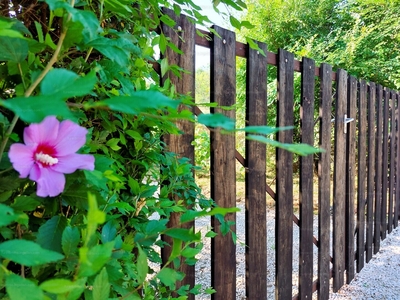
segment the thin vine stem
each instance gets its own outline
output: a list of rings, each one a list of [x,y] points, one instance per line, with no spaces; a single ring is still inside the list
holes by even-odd
[[[47,74],[51,69],[53,65],[57,62],[59,53],[60,53],[62,46],[68,30],[68,27],[64,27],[63,31],[61,33],[55,50],[51,58],[43,70],[36,79],[29,87],[25,92],[23,96],[27,97],[31,96],[33,92]],[[8,141],[9,137],[13,131],[18,120],[19,120],[19,117],[16,113],[6,133],[0,146],[0,162],[1,164],[3,154]],[[71,5],[73,8],[76,0],[71,0]],[[68,21],[72,17],[69,13]],[[22,70],[19,66],[20,72],[22,72]]]

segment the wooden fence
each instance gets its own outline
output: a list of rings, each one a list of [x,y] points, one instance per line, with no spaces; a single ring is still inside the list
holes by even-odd
[[[301,142],[314,145],[315,131],[319,133],[317,143],[326,151],[318,156],[318,193],[314,193],[313,174],[314,159],[312,155],[300,158],[299,217],[294,216],[293,197],[293,154],[283,149],[276,149],[276,170],[266,170],[266,145],[253,141],[246,141],[244,158],[235,149],[235,135],[223,135],[217,131],[211,131],[211,168],[210,172],[211,196],[220,207],[236,207],[236,159],[245,167],[246,285],[246,299],[267,299],[267,251],[275,251],[276,266],[275,299],[311,299],[314,292],[318,292],[318,299],[328,299],[331,279],[333,291],[337,292],[345,282],[349,283],[380,248],[380,241],[398,225],[400,190],[399,128],[400,112],[397,108],[399,103],[399,93],[372,82],[356,79],[341,68],[334,73],[329,63],[316,66],[312,59],[304,58],[299,62],[292,54],[280,48],[277,54],[268,52],[265,44],[257,43],[267,56],[261,54],[236,40],[235,33],[217,26],[213,27],[220,37],[203,31],[210,39],[203,38],[196,34],[196,27],[184,16],[176,17],[173,12],[165,11],[177,22],[174,30],[164,25],[163,32],[184,54],[178,54],[168,49],[165,55],[170,64],[175,64],[187,70],[179,78],[171,73],[169,77],[179,93],[195,95],[195,45],[210,48],[211,101],[221,106],[234,105],[236,100],[236,56],[247,59],[246,84],[246,125],[265,125],[267,118],[267,64],[277,67],[277,126],[294,126],[295,71],[301,73],[301,101],[300,118]],[[211,299],[236,299],[236,247],[230,235],[219,235],[211,241],[211,284],[217,291]],[[169,149],[194,160],[194,124],[182,121],[177,124],[185,134],[166,137]],[[275,249],[267,248],[266,208],[267,194],[276,201]],[[300,233],[298,294],[292,295],[293,243],[293,226],[299,226]],[[182,284],[195,285],[195,267],[182,264],[179,269],[187,274]],[[293,143],[293,129],[278,132],[277,138],[281,143]],[[275,192],[266,183],[266,172],[276,172],[276,188]],[[314,202],[318,203],[318,235],[313,236]],[[318,273],[313,275],[313,244],[318,247]],[[235,119],[235,110],[222,110],[217,107],[212,110]],[[216,233],[220,232],[219,223],[213,217],[211,221]],[[164,248],[162,254],[165,259],[169,258],[170,248]],[[171,225],[176,226],[179,222],[178,217],[171,219]],[[234,213],[226,217],[233,221],[237,220]],[[198,108],[192,108],[197,115],[201,113]],[[315,123],[315,112],[319,112],[318,119]]]

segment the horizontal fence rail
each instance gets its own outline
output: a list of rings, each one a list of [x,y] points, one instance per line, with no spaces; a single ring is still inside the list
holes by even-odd
[[[236,207],[236,160],[245,168],[245,193],[246,299],[310,299],[315,291],[320,299],[328,299],[330,287],[336,293],[345,283],[349,283],[380,248],[380,241],[398,225],[400,190],[400,166],[399,93],[372,82],[357,79],[341,69],[333,73],[331,64],[318,65],[311,59],[296,60],[293,54],[280,48],[277,54],[267,51],[267,45],[257,41],[265,56],[236,40],[235,33],[217,26],[213,27],[219,36],[198,29],[182,15],[178,17],[165,10],[176,23],[174,30],[163,26],[163,33],[184,53],[178,54],[168,49],[165,55],[169,64],[175,64],[187,71],[180,78],[168,72],[162,80],[169,78],[179,93],[195,97],[195,45],[210,48],[210,101],[218,104],[211,110],[235,118],[235,110],[222,110],[220,106],[236,105],[236,57],[246,58],[246,88],[245,121],[247,125],[265,125],[269,114],[267,88],[268,66],[276,66],[277,126],[296,126],[299,119],[300,142],[323,148],[326,152],[299,158],[299,190],[294,190],[294,164],[297,156],[280,148],[276,149],[275,170],[267,168],[266,146],[254,141],[245,141],[245,158],[236,149],[235,135],[227,135],[215,130],[210,133],[211,156],[210,182],[211,196],[218,205],[224,207]],[[219,235],[213,239],[211,249],[211,284],[216,290],[211,299],[236,299],[236,247],[230,235]],[[178,137],[167,136],[165,140],[170,150],[194,160],[194,126],[181,120],[177,125],[185,133]],[[275,249],[267,248],[266,205],[268,195],[275,200]],[[275,295],[267,295],[267,251],[275,251]],[[181,285],[195,286],[195,268],[182,263],[175,267],[187,275]],[[276,139],[284,143],[293,143],[295,130],[278,131]],[[293,291],[293,253],[298,256],[297,288]],[[294,250],[294,225],[299,227],[299,248]],[[275,174],[275,190],[267,184],[267,174]],[[294,214],[294,193],[299,194],[298,215]],[[220,232],[219,223],[212,217],[211,224],[216,232]],[[162,249],[163,257],[168,258],[171,249],[167,247]],[[171,218],[171,226],[180,226],[177,218]],[[234,213],[226,217],[232,221],[237,220]],[[193,110],[196,115],[203,113],[195,106]],[[300,83],[295,83],[298,73],[302,76]],[[318,175],[313,174],[316,162]],[[313,268],[316,254],[317,268]],[[194,33],[199,30],[204,37]],[[319,230],[313,231],[316,223]],[[318,246],[317,254],[312,250]]]

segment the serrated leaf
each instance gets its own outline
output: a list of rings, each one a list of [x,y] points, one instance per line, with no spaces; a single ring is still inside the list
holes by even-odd
[[[107,300],[110,292],[110,285],[106,268],[103,268],[102,270],[96,277],[93,284],[93,300]]]
[[[42,95],[57,95],[58,98],[67,99],[73,97],[86,95],[91,92],[97,80],[94,72],[90,73],[86,76],[82,77],[75,73],[71,71],[64,69],[52,69],[45,77],[41,83],[40,88]]]
[[[63,99],[54,96],[38,95],[40,96],[22,97],[17,97],[6,101],[0,100],[0,105],[4,106],[12,111],[16,114],[20,116],[21,119],[29,123],[39,123],[47,116],[55,115],[67,119],[76,120],[75,116],[71,112]]]
[[[113,247],[114,247],[114,242],[107,242],[109,243],[97,245],[92,248],[88,250],[84,247],[80,248],[79,251],[80,256],[79,258],[81,263],[79,270],[79,277],[87,277],[91,276],[95,274],[102,269],[107,262],[111,259]]]
[[[167,235],[173,238],[179,239],[185,242],[192,241],[200,241],[200,234],[197,234],[193,232],[193,229],[177,228],[172,228],[165,231],[165,235]]]
[[[10,61],[18,63],[24,61],[28,54],[29,49],[27,40],[24,39],[23,36],[19,37],[12,37],[10,36],[13,32],[18,35],[21,35],[20,33],[14,30],[6,30],[1,30],[2,34],[5,34],[5,31],[9,32],[8,36],[0,36],[0,61]]]
[[[166,225],[168,221],[167,219],[162,219],[158,220],[150,220],[147,224],[145,229],[145,233],[148,235],[151,235],[158,234],[166,229]]]
[[[137,266],[138,277],[137,280],[139,285],[143,283],[145,280],[147,276],[148,270],[148,262],[147,257],[145,253],[139,245],[138,246],[138,256],[136,264]]]
[[[295,144],[281,143],[277,141],[267,138],[263,136],[255,135],[250,135],[246,137],[247,139],[252,140],[258,141],[267,144],[269,144],[275,147],[280,148],[299,155],[304,156],[316,153],[320,153],[326,151],[323,149],[319,148],[315,148],[307,144]]]
[[[44,295],[41,289],[32,281],[21,277],[15,274],[11,273],[6,278],[5,282],[7,293],[11,300],[16,300],[27,299],[28,294],[30,300],[44,300]]]
[[[93,47],[111,60],[115,63],[122,67],[126,67],[129,63],[130,55],[130,51],[123,47],[123,43],[122,39],[111,39],[100,37],[88,43],[88,46]]]
[[[0,257],[7,259],[19,264],[27,266],[36,266],[52,262],[59,261],[65,257],[59,253],[42,248],[40,245],[34,242],[25,240],[10,240],[4,242],[0,244]]]
[[[43,282],[40,286],[41,289],[47,292],[55,294],[62,294],[73,291],[74,289],[79,288],[85,287],[84,284],[79,285],[78,283],[67,279],[59,278],[61,279],[51,279]]]
[[[0,204],[0,227],[9,225],[10,224],[18,219],[18,215],[15,214],[13,209],[10,207],[6,205],[2,204]]]
[[[112,110],[135,115],[139,114],[142,112],[146,112],[150,109],[164,109],[168,107],[171,108],[176,109],[180,103],[180,101],[172,100],[161,93],[157,91],[138,91],[129,96],[119,96],[110,98],[104,101],[98,102],[95,106],[107,106]]]
[[[116,238],[117,230],[117,229],[114,222],[112,221],[108,221],[103,227],[101,233],[101,239],[102,243],[104,243],[112,241]]]
[[[16,196],[14,203],[11,204],[10,207],[18,211],[31,211],[35,210],[38,205],[40,205],[40,202],[37,200],[31,197],[27,196],[18,196],[17,198]]]
[[[62,245],[62,249],[65,255],[68,256],[75,253],[77,251],[79,242],[80,242],[80,234],[78,228],[69,226],[64,229],[64,230],[62,234],[62,239],[61,243]]]
[[[43,248],[59,252],[61,253],[62,251],[61,241],[63,232],[67,225],[67,219],[63,216],[53,216],[53,217],[40,226],[37,237],[37,243],[43,247]]]
[[[226,130],[231,131],[235,129],[235,121],[224,115],[219,113],[214,113],[216,114],[202,114],[198,116],[198,122],[208,127],[219,127]]]
[[[170,268],[164,268],[160,270],[156,277],[165,285],[169,287],[171,289],[175,289],[175,285],[176,281],[179,281],[183,279],[184,278],[184,274],[180,272],[177,272],[177,271]]]

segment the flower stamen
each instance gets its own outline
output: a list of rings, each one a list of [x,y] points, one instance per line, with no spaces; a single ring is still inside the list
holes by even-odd
[[[35,157],[36,161],[37,161],[43,164],[51,166],[58,163],[58,159],[51,156],[42,152],[38,153],[36,153]]]

